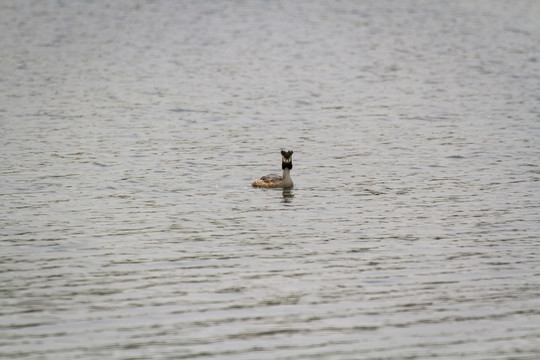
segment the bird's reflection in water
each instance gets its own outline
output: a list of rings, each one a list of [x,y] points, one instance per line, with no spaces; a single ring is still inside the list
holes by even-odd
[[[294,196],[294,195],[291,188],[284,188],[282,194],[283,198],[282,202],[284,203],[288,203],[291,202]]]

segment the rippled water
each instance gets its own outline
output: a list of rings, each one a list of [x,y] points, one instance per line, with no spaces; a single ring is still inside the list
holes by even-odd
[[[0,358],[11,358],[392,359],[536,359],[540,357],[540,187],[540,3],[533,1],[313,1],[7,1],[0,3],[0,129],[2,144],[0,151]],[[280,148],[294,149],[293,191],[252,189],[250,182],[280,168]]]

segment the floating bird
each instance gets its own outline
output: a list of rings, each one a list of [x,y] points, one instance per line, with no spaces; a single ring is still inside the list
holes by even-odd
[[[253,187],[270,188],[292,188],[294,185],[290,175],[290,171],[293,166],[292,161],[292,157],[293,151],[287,151],[281,150],[283,175],[275,174],[270,174],[262,177],[258,180],[254,181],[252,184]]]

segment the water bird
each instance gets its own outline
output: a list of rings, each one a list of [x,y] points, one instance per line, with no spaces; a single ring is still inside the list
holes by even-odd
[[[292,157],[293,151],[290,150],[286,151],[281,149],[282,161],[282,168],[283,172],[282,175],[276,174],[270,174],[262,177],[258,180],[254,181],[252,184],[253,187],[268,188],[292,188],[294,185],[290,175],[290,172],[293,166],[292,161]]]

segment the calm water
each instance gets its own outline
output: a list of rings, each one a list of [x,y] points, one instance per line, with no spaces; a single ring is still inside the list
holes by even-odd
[[[540,347],[540,2],[534,1],[156,1],[3,1],[0,5],[0,247],[0,357],[38,359],[109,358],[202,359],[539,359]],[[280,148],[294,149],[293,191],[251,189],[250,182],[280,168]]]

